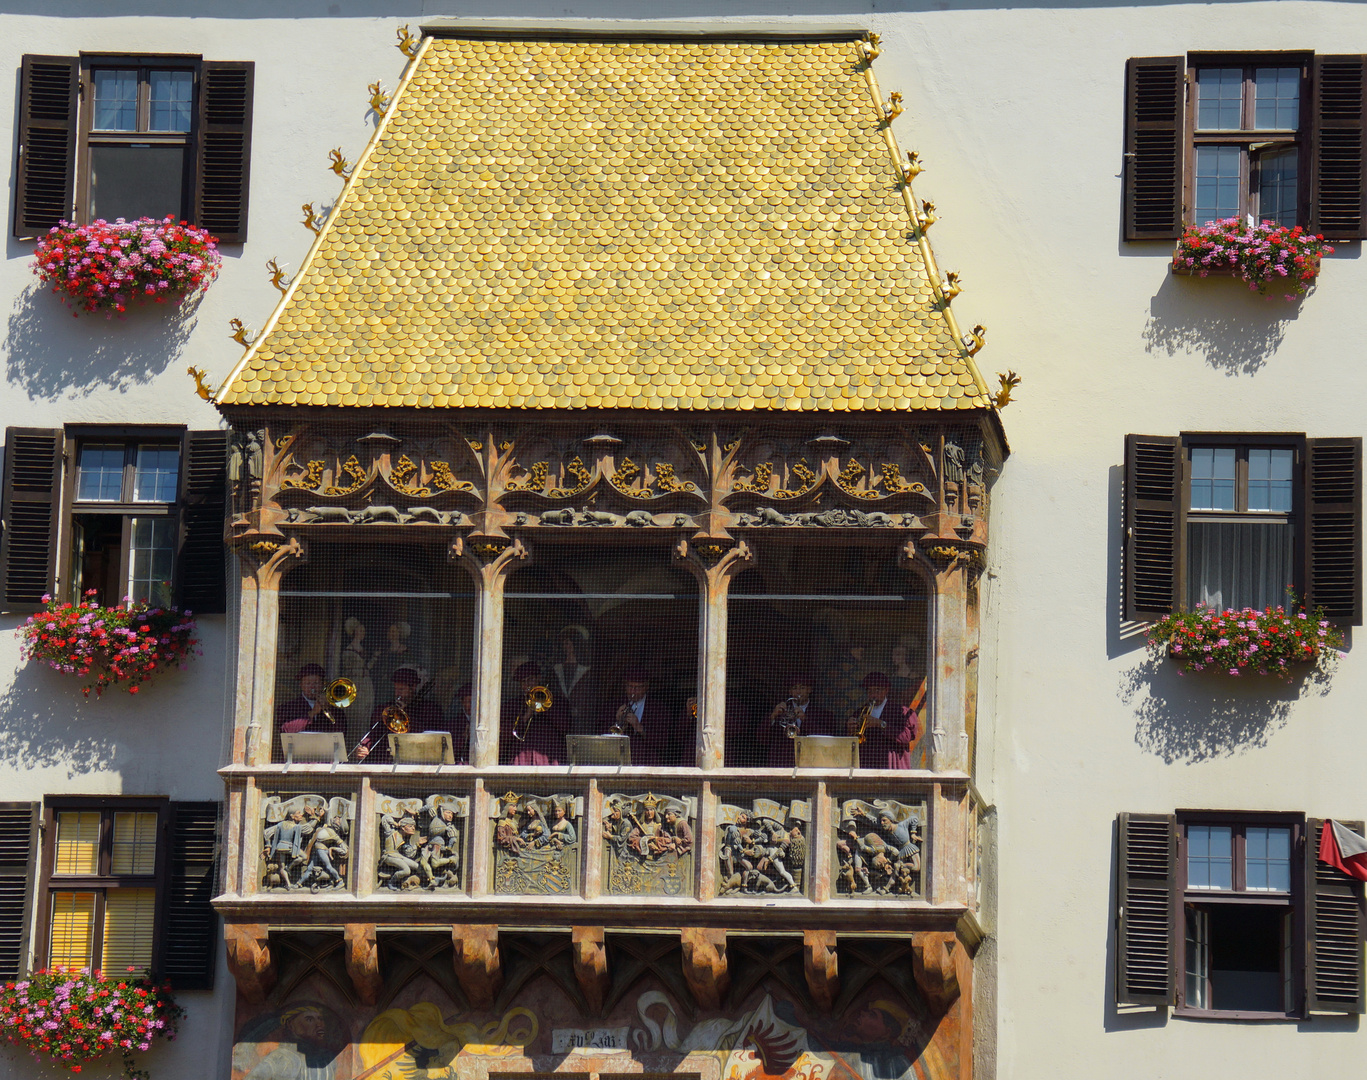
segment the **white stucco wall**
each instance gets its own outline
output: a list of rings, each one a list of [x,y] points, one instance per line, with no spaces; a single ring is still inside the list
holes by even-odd
[[[999,810],[996,1062],[1002,1080],[1102,1075],[1112,1080],[1170,1077],[1355,1075],[1364,1045],[1355,1020],[1252,1024],[1182,1021],[1147,1010],[1120,1016],[1110,1001],[1115,813],[1195,807],[1297,810],[1320,816],[1367,817],[1358,773],[1366,744],[1356,705],[1367,696],[1367,661],[1352,649],[1325,690],[1240,685],[1146,669],[1138,639],[1122,640],[1118,620],[1119,485],[1125,432],[1303,431],[1312,436],[1363,435],[1361,358],[1367,274],[1354,244],[1327,259],[1317,290],[1300,304],[1256,298],[1231,281],[1172,279],[1166,245],[1119,241],[1124,60],[1207,49],[1367,52],[1367,17],[1357,3],[1031,4],[722,0],[679,2],[275,3],[29,1],[4,5],[0,66],[17,74],[0,88],[0,116],[10,116],[22,52],[157,51],[256,61],[250,243],[227,251],[222,275],[180,334],[156,311],[117,322],[68,315],[51,296],[33,293],[28,244],[7,240],[0,290],[10,301],[0,345],[6,367],[0,403],[4,423],[216,422],[183,371],[192,362],[220,382],[240,354],[226,327],[233,315],[259,329],[276,300],[262,264],[275,255],[292,273],[313,237],[298,223],[300,202],[329,203],[341,186],[327,167],[326,150],[340,144],[353,161],[371,132],[364,84],[378,77],[392,89],[404,64],[392,38],[395,25],[449,13],[541,23],[553,18],[665,17],[712,29],[746,20],[866,25],[884,37],[876,71],[885,93],[901,90],[908,106],[893,130],[926,164],[915,191],[939,207],[931,238],[943,269],[961,271],[966,289],[954,304],[962,324],[986,323],[989,346],[977,357],[988,378],[1011,367],[1025,378],[1004,419],[1014,453],[995,489],[980,698],[980,786]],[[85,704],[52,673],[19,666],[10,618],[0,617],[0,755],[6,800],[77,791],[217,797],[227,620],[204,618],[205,657],[141,695]],[[160,1080],[224,1075],[233,996],[196,996],[183,1040],[148,1059]],[[36,1075],[20,1058],[4,1076]]]

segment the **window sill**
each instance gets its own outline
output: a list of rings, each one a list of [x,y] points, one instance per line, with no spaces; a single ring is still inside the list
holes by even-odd
[[[1295,1022],[1305,1019],[1300,1014],[1279,1012],[1204,1010],[1178,1006],[1173,1009],[1172,1015],[1177,1018],[1201,1020],[1226,1021],[1288,1021]]]

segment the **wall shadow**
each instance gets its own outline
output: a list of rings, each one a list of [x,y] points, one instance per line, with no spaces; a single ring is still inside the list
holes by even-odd
[[[1279,295],[1263,297],[1232,277],[1197,278],[1167,274],[1157,293],[1153,296],[1143,334],[1146,352],[1170,355],[1197,353],[1211,366],[1231,376],[1252,375],[1262,368],[1281,346],[1289,323],[1299,318],[1302,296],[1290,301]]]
[[[1328,695],[1333,668],[1316,668],[1287,684],[1262,675],[1239,679],[1217,672],[1183,674],[1172,661],[1150,657],[1121,675],[1119,697],[1124,704],[1133,708],[1136,719],[1135,742],[1144,750],[1161,758],[1166,764],[1192,764],[1239,755],[1264,746],[1289,720],[1293,705],[1303,698]]]
[[[117,742],[106,725],[81,706],[82,700],[70,677],[57,674],[37,663],[30,662],[19,665],[8,687],[0,697],[0,757],[11,769],[22,770],[63,768],[68,779],[108,770],[117,753]],[[0,634],[12,633],[8,620],[0,630]]]
[[[122,392],[135,385],[146,384],[179,361],[197,320],[198,294],[176,309],[169,305],[136,305],[122,317],[107,320],[103,315],[82,313],[78,317],[45,287],[35,280],[16,299],[0,344],[5,353],[7,382],[24,390],[32,400],[55,400],[61,397],[83,398],[110,391]]]

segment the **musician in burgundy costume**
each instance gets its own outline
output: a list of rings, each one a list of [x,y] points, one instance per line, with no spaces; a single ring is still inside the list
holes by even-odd
[[[275,711],[278,730],[283,733],[310,732],[344,732],[344,726],[339,719],[335,724],[329,720],[324,710],[327,704],[323,688],[324,668],[316,663],[306,663],[299,669],[297,676],[300,693],[297,697],[278,705]]]
[[[632,766],[682,766],[692,761],[685,761],[686,747],[691,750],[693,722],[686,709],[683,717],[677,717],[659,700],[650,695],[650,676],[646,670],[631,670],[624,675],[625,709],[619,704],[603,728],[608,732],[620,714],[624,721],[624,733],[630,738]]]
[[[866,729],[866,738],[860,749],[861,767],[881,769],[908,769],[912,768],[910,747],[919,734],[919,720],[917,712],[891,699],[891,681],[885,673],[875,671],[868,674],[861,682],[865,690],[871,718]],[[847,734],[858,735],[860,721],[857,715],[847,720]]]
[[[787,697],[792,698],[792,706],[800,718],[798,736],[829,736],[839,734],[834,715],[812,701],[812,694],[816,686],[816,679],[808,673],[798,672],[788,681]],[[775,768],[792,768],[795,763],[794,739],[788,738],[785,714],[788,703],[786,699],[772,708],[762,734],[767,766]]]
[[[372,765],[388,764],[392,762],[388,739],[389,729],[383,718],[385,708],[392,703],[401,704],[409,719],[408,733],[447,731],[453,735],[453,743],[457,740],[454,726],[442,716],[440,708],[429,700],[415,700],[423,681],[421,671],[411,667],[399,667],[392,675],[393,699],[391,703],[377,704],[372,713],[370,729],[357,745],[354,752],[357,759]]]
[[[530,711],[525,700],[534,687],[546,685],[541,679],[538,663],[530,660],[515,668],[513,675],[520,685],[519,694],[505,703],[501,718],[499,763],[520,766],[560,765],[566,760],[566,736],[570,730],[570,713],[564,702],[552,693],[553,703],[549,709],[538,713]],[[513,733],[514,723],[525,713],[531,713],[516,726],[526,733],[520,741]]]

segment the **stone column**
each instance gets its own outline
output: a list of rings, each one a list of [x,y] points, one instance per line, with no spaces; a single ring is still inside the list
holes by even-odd
[[[968,748],[969,735],[966,721],[967,691],[966,675],[969,649],[968,630],[969,569],[963,556],[955,555],[936,572],[934,602],[935,652],[930,717],[932,744],[931,762],[934,771],[969,771]]]
[[[481,768],[498,765],[504,613],[503,594],[507,573],[528,556],[527,550],[519,539],[474,538],[453,544],[452,555],[472,574],[477,590],[475,629],[475,672],[472,707],[474,728],[470,737],[470,765]]]
[[[675,561],[689,569],[698,581],[700,590],[699,639],[699,665],[697,694],[699,722],[696,731],[696,766],[713,771],[724,765],[725,722],[727,596],[731,577],[751,563],[752,552],[743,540],[732,545],[707,540],[695,545],[683,539],[675,548]]]

